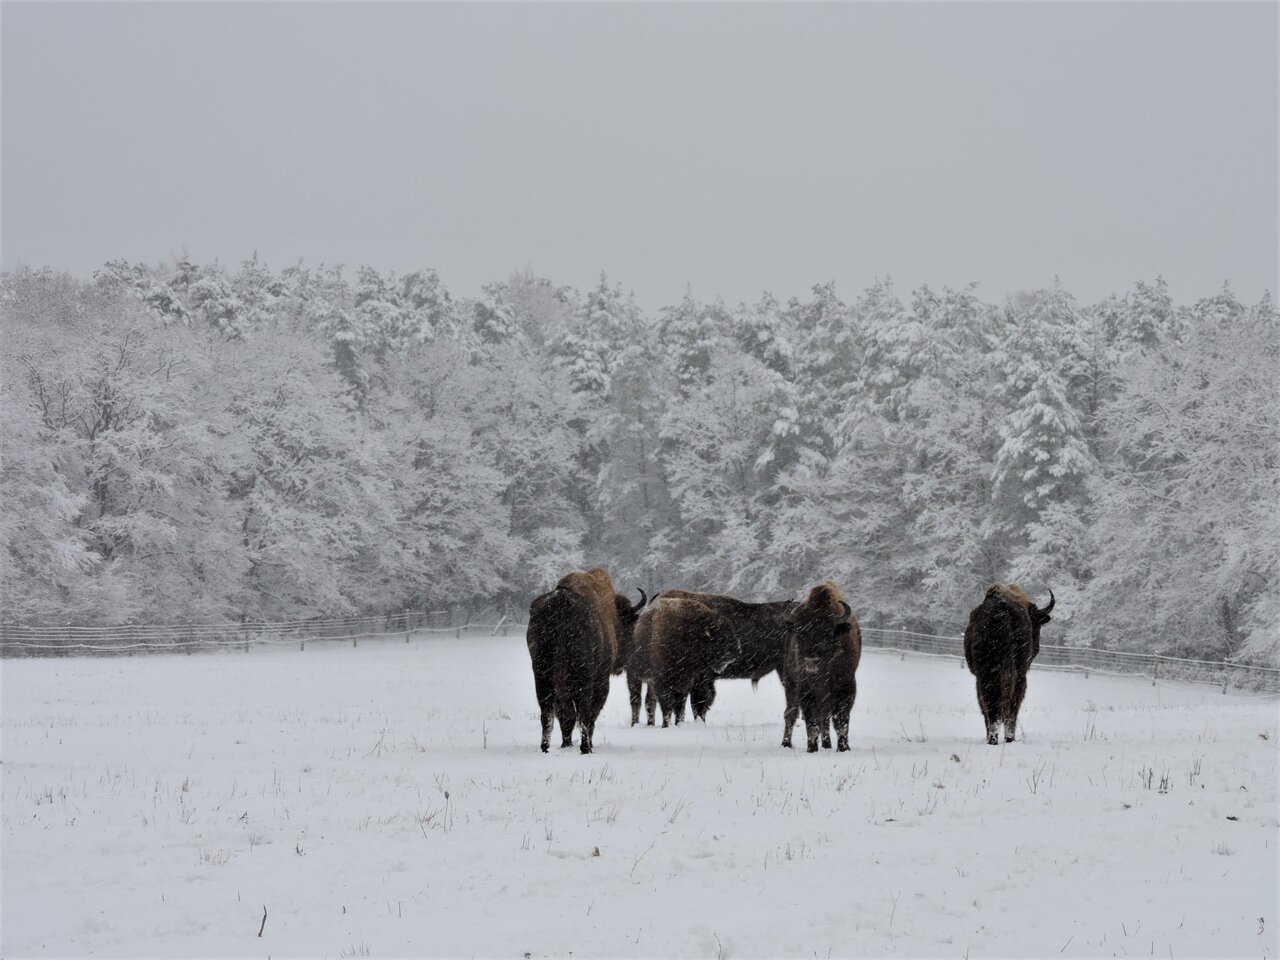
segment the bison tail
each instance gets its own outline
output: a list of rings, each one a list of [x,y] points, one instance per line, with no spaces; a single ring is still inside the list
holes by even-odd
[[[752,691],[754,691],[758,689],[759,682],[759,678],[755,677],[751,678]]]

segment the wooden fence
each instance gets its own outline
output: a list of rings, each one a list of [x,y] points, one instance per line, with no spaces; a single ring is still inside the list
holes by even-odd
[[[1086,676],[1092,673],[1139,675],[1150,678],[1154,684],[1164,679],[1215,684],[1225,692],[1231,688],[1280,693],[1280,669],[1251,664],[1223,661],[1208,661],[1166,656],[1159,654],[1136,653],[1093,648],[1042,644],[1032,669],[1055,669],[1082,673]],[[867,646],[957,659],[963,668],[963,638],[959,636],[943,636],[903,630],[863,628],[862,633]]]
[[[0,654],[7,657],[164,653],[296,644],[304,651],[308,642],[350,642],[356,646],[361,639],[396,638],[407,642],[415,635],[504,635],[525,630],[523,621],[495,613],[478,623],[461,611],[433,612],[408,611],[387,616],[241,623],[164,625],[132,624],[104,627],[0,624]],[[1201,660],[1082,647],[1042,645],[1034,668],[1145,676],[1154,682],[1174,680],[1215,684],[1225,692],[1230,688],[1280,693],[1280,669],[1236,662]],[[870,647],[956,659],[963,665],[963,637],[929,634],[903,630],[863,627],[864,642]]]

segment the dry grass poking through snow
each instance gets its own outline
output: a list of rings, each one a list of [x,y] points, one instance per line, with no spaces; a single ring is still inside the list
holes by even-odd
[[[1215,689],[1033,671],[1023,718],[1026,741],[994,749],[984,744],[970,677],[956,664],[869,651],[863,660],[850,755],[781,750],[781,693],[776,680],[724,682],[709,723],[668,730],[629,727],[625,685],[616,679],[597,734],[597,754],[539,753],[536,708],[522,637],[272,650],[190,657],[3,663],[3,956],[403,957],[408,956],[956,956],[1277,956],[1277,702],[1222,694]]]

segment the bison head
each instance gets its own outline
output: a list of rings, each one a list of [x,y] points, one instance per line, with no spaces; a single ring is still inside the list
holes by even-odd
[[[1050,600],[1047,606],[1040,608],[1033,603],[1028,602],[1027,607],[1033,625],[1038,627],[1051,621],[1050,612],[1055,605],[1056,599],[1051,589],[1050,592]]]
[[[842,598],[836,607],[821,606],[816,608],[808,603],[801,604],[789,615],[787,632],[790,638],[794,638],[800,656],[806,658],[821,658],[833,655],[840,650],[847,635],[852,629],[852,609]]]
[[[618,640],[619,640],[618,659],[615,663],[614,673],[620,672],[621,668],[630,658],[634,650],[634,628],[642,608],[646,605],[648,598],[642,589],[637,588],[640,594],[640,601],[633,605],[625,595],[614,594],[615,611],[620,629]]]
[[[615,594],[615,607],[620,622],[627,627],[633,626],[639,616],[641,610],[646,604],[648,599],[643,589],[637,588],[640,595],[640,601],[633,605],[623,594]]]

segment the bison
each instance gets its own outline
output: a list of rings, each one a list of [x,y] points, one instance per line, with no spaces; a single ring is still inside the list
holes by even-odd
[[[663,727],[667,727],[673,717],[677,724],[683,721],[686,700],[690,700],[695,718],[703,719],[714,697],[713,681],[739,654],[734,631],[725,628],[720,616],[711,606],[691,596],[664,596],[658,598],[641,617],[636,628],[634,662],[643,663],[649,681],[663,712]],[[636,704],[633,698],[633,719]]]
[[[639,723],[643,691],[648,726],[654,726],[658,700],[653,663],[653,648],[663,631],[680,630],[676,613],[679,608],[659,605],[656,599],[640,616],[634,629],[634,649],[626,668],[633,727]],[[689,701],[695,718],[703,720],[715,696],[714,684],[707,676],[692,677],[689,691],[674,705],[674,711],[668,709],[672,703],[671,698],[663,709],[663,727],[667,727],[673,718],[678,723],[684,720],[685,700]]]
[[[1039,649],[1040,627],[1051,621],[1050,614],[1056,601],[1052,591],[1048,605],[1042,609],[1033,604],[1019,585],[996,583],[989,587],[981,604],[971,612],[964,636],[965,663],[976,679],[977,698],[985,722],[988,744],[998,744],[1000,727],[1003,723],[1005,742],[1015,741],[1017,716],[1025,694],[1027,672]]]
[[[684,658],[683,662],[702,665],[681,680],[680,689],[685,689],[695,718],[704,719],[715,698],[715,678],[751,679],[754,685],[771,672],[783,673],[784,641],[788,617],[798,605],[795,601],[747,602],[726,596],[672,589],[664,591],[658,599],[696,601],[715,615],[707,621],[703,613],[701,640],[696,629],[680,629],[671,637],[666,630],[650,632],[647,637],[649,656],[659,649],[667,650],[666,663],[677,663],[675,654],[682,637],[685,642],[697,642],[708,647],[706,653]],[[677,724],[683,720],[684,701],[674,690],[667,693]],[[661,681],[656,681],[658,700],[662,699]],[[637,639],[637,653],[642,650]]]
[[[607,571],[597,567],[585,572],[573,572],[563,577],[553,590],[536,598],[531,605],[527,640],[534,676],[535,690],[541,712],[541,751],[548,752],[553,720],[559,718],[563,747],[571,746],[575,722],[581,725],[580,747],[582,754],[591,754],[594,725],[608,695],[610,676],[621,672],[632,652],[633,628],[646,599],[642,589],[640,602],[634,605],[624,596],[617,594]]]
[[[782,676],[787,698],[782,746],[791,747],[792,732],[799,711],[803,713],[807,736],[807,752],[817,752],[820,735],[824,747],[830,747],[829,726],[835,724],[838,751],[850,750],[848,735],[850,716],[856,695],[856,671],[860,660],[862,645],[859,624],[833,582],[827,581],[812,588],[807,597],[792,613],[787,633],[785,668]]]

